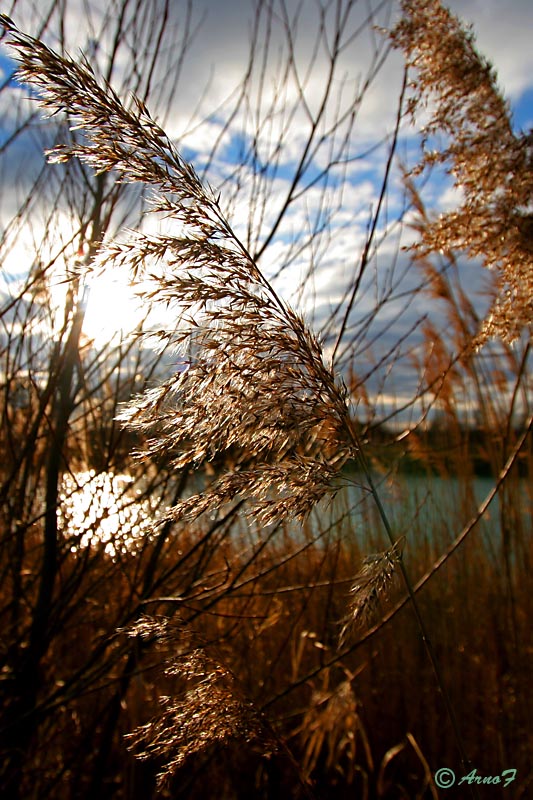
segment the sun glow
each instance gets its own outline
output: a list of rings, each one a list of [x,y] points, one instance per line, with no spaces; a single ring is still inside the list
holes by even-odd
[[[97,347],[102,346],[117,338],[123,338],[136,329],[146,316],[146,310],[127,276],[118,270],[114,270],[89,279],[86,291],[86,307],[83,325],[83,332]]]
[[[81,270],[83,255],[64,245],[67,234],[54,236],[50,233],[50,241],[40,251],[37,259],[30,240],[10,240],[6,235],[5,248],[0,276],[0,299],[16,297],[19,292],[24,294],[28,307],[41,308],[40,319],[44,331],[53,338],[57,337],[64,328],[66,315],[70,305],[69,295],[76,290],[85,307],[83,326],[83,335],[98,349],[131,333],[148,317],[147,303],[139,296],[140,285],[132,285],[128,269],[111,265],[108,269],[84,275],[78,286],[74,286],[76,272]],[[31,263],[35,265],[28,274],[19,266]],[[46,235],[36,224],[34,232],[36,238]],[[57,255],[60,248],[64,251]]]

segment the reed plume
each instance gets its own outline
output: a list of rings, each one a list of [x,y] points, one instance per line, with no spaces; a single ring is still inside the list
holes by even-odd
[[[432,219],[420,216],[420,240],[415,249],[420,255],[461,250],[493,270],[498,277],[497,295],[481,327],[476,343],[483,344],[490,336],[512,341],[530,326],[533,315],[533,228],[531,204],[533,194],[531,132],[515,132],[509,106],[498,86],[495,70],[476,48],[473,34],[438,0],[401,0],[402,16],[390,35],[393,45],[403,51],[412,76],[411,112],[429,112],[429,118],[422,131],[424,148],[421,163],[413,171],[413,175],[436,163],[445,165],[462,197],[455,209]],[[443,146],[436,137],[440,132],[445,137]]]
[[[191,632],[178,623],[163,618],[142,618],[124,632],[132,637],[150,641],[170,650],[164,671],[165,676],[179,678],[184,684],[184,690],[179,698],[166,696],[160,698],[161,711],[158,715],[126,736],[129,747],[140,760],[158,759],[162,765],[158,774],[159,788],[167,784],[188,759],[234,741],[260,744],[263,754],[271,753],[277,749],[277,744],[263,719],[252,703],[246,699],[231,672],[217,660],[207,654],[205,648],[194,642]]]
[[[175,309],[176,327],[152,332],[161,347],[173,348],[178,368],[163,382],[135,399],[122,413],[122,420],[150,435],[148,446],[153,456],[164,454],[176,469],[197,469],[216,458],[219,467],[216,479],[201,492],[177,503],[167,514],[174,520],[193,520],[205,513],[214,513],[233,501],[246,500],[247,514],[264,525],[292,517],[303,519],[317,502],[338,490],[337,475],[348,460],[356,459],[365,472],[381,513],[385,516],[357,441],[344,382],[327,362],[321,345],[302,317],[281,299],[227,221],[215,193],[201,182],[192,166],[186,162],[140,100],[134,97],[128,109],[108,84],[99,84],[88,63],[79,64],[17,30],[6,17],[2,18],[20,59],[19,80],[35,86],[40,103],[50,112],[67,111],[73,130],[81,130],[84,138],[53,148],[49,157],[58,163],[77,157],[99,172],[115,170],[118,180],[147,184],[152,191],[150,211],[170,217],[180,233],[149,235],[141,231],[130,232],[126,241],[104,242],[88,268],[96,271],[121,266],[145,281],[144,295],[148,305]],[[356,577],[351,606],[351,620],[359,622],[389,582],[396,562],[393,540],[390,551]]]
[[[145,279],[144,298],[154,307],[175,309],[176,328],[153,332],[162,347],[171,347],[176,355],[177,369],[166,381],[136,399],[121,415],[130,425],[150,433],[149,448],[155,456],[163,451],[177,469],[198,468],[216,458],[226,468],[204,492],[177,504],[169,514],[175,519],[192,519],[245,495],[249,514],[265,524],[287,517],[303,518],[318,500],[335,490],[334,477],[356,449],[345,386],[326,361],[321,344],[303,320],[275,291],[226,220],[215,192],[203,184],[138,98],[127,108],[108,84],[100,85],[88,63],[79,64],[50,50],[41,42],[23,34],[5,16],[1,19],[18,51],[21,66],[18,79],[35,87],[39,101],[49,112],[67,111],[73,130],[82,129],[82,137],[52,150],[49,157],[58,163],[77,157],[98,172],[114,170],[119,181],[144,183],[152,189],[151,211],[171,219],[177,233],[149,235],[139,231],[130,233],[126,241],[103,243],[90,268],[96,270],[128,266],[133,277]]]
[[[398,540],[395,544],[383,552],[370,555],[364,558],[361,569],[355,577],[350,589],[351,599],[349,610],[344,620],[340,635],[341,646],[350,631],[365,624],[371,623],[380,601],[386,594],[396,574],[398,563],[401,557],[401,550],[402,540]]]

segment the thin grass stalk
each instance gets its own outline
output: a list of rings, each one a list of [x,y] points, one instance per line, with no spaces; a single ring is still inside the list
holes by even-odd
[[[403,561],[402,551],[400,547],[397,551],[397,559],[398,567],[408,594],[408,598],[414,613],[424,646],[433,670],[436,682],[447,712],[465,773],[470,772],[473,766],[468,756],[465,748],[456,714],[444,680],[439,661],[421,611],[414,588]],[[375,483],[363,449],[354,428],[350,425],[355,447],[356,458],[361,468],[391,546],[394,550],[399,543],[394,536],[393,530]],[[475,785],[469,785],[471,795],[476,798],[479,796]]]
[[[449,560],[456,551],[465,541],[480,521],[485,515],[491,504],[497,496],[517,462],[523,447],[533,431],[533,414],[529,419],[523,431],[496,480],[494,485],[477,508],[476,512],[447,549],[433,565],[417,582],[412,588],[414,595],[418,594],[434,576]],[[372,628],[368,630],[356,641],[341,649],[324,664],[312,670],[292,683],[286,690],[269,700],[264,707],[266,708],[282,699],[288,693],[298,687],[306,684],[311,680],[324,668],[340,663],[350,654],[372,639],[383,627],[389,624],[410,601],[410,597],[408,593],[394,605]]]
[[[387,192],[390,180],[390,175],[396,152],[400,127],[403,114],[404,99],[407,86],[407,79],[408,71],[405,67],[398,106],[395,127],[384,172],[382,183],[376,210],[373,216],[371,227],[361,256],[359,270],[349,299],[343,317],[333,350],[332,359],[334,363],[345,332],[353,306],[361,285],[362,279],[370,260],[370,250],[373,243],[381,213],[382,208]]]

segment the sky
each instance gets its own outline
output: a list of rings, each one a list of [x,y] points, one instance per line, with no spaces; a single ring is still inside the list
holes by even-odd
[[[312,325],[327,333],[327,317],[346,301],[361,263],[361,256],[376,207],[388,154],[387,137],[394,126],[402,74],[401,54],[395,53],[372,75],[384,49],[384,38],[374,27],[390,27],[399,9],[394,0],[364,0],[354,3],[344,34],[345,44],[296,189],[287,207],[291,184],[324,98],[335,3],[329,3],[322,34],[317,1],[304,0],[298,20],[293,19],[298,3],[288,0],[285,7],[275,0],[272,17],[250,0],[191,0],[171,0],[166,23],[167,39],[160,43],[160,60],[151,77],[148,105],[183,152],[218,191],[235,228],[284,297],[304,312]],[[404,204],[399,173],[394,171],[376,232],[379,247],[364,278],[347,330],[352,333],[358,374],[363,374],[401,341],[428,310],[423,301],[409,294],[419,280],[397,249],[411,234],[397,225]],[[474,28],[479,50],[492,61],[512,109],[516,129],[533,128],[533,4],[528,0],[450,0],[448,6]],[[42,164],[42,141],[54,127],[37,116],[32,125],[0,155],[0,224],[6,229]],[[82,49],[94,63],[105,69],[120,0],[67,0],[62,29],[66,48],[74,57]],[[137,71],[132,54],[141,55],[147,31],[151,33],[146,58],[157,48],[157,14],[164,0],[146,0],[146,17],[129,20],[129,48],[119,49],[111,80],[119,92],[127,85],[146,92],[148,70]],[[25,87],[13,83],[0,93],[0,145],[6,142],[25,116],[36,110]],[[113,290],[100,282],[101,296],[93,305],[94,329],[102,316],[117,319],[119,314],[101,313],[107,296],[110,311],[122,299],[124,326],[134,318],[132,301],[124,299],[130,290],[118,283]],[[388,380],[399,399],[413,392],[413,377],[400,377],[397,370],[377,372],[373,387],[389,398]],[[40,25],[32,1],[19,0],[6,10],[21,29],[35,34]],[[436,208],[450,208],[456,198],[448,183],[440,179],[426,187],[425,199]],[[3,267],[12,273],[21,262],[22,233],[17,232],[17,247],[12,246],[14,234],[3,241]],[[405,163],[417,157],[417,140],[412,130],[404,129],[397,153]],[[34,202],[30,251],[46,224],[46,215]],[[13,64],[9,51],[0,44],[0,76],[7,80]],[[473,294],[483,285],[479,271],[470,266],[463,274]],[[52,47],[59,47],[57,14],[42,35]],[[295,70],[285,72],[289,50],[284,30],[291,27]],[[249,83],[242,92],[242,78],[250,64],[250,38],[257,35]],[[62,247],[68,239],[69,211],[59,203],[58,218],[63,214]],[[333,158],[345,164],[329,170],[328,183],[320,172]],[[440,312],[437,307],[430,312],[437,324]],[[331,132],[335,119],[341,117],[334,136]],[[283,222],[276,228],[279,213],[284,210]],[[342,117],[352,107],[356,116]],[[44,15],[52,0],[41,5]]]

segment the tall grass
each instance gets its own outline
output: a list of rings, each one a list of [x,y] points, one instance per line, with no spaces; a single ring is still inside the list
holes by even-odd
[[[134,636],[141,658],[122,698],[121,720],[112,740],[111,766],[116,796],[204,797],[211,793],[223,797],[275,796],[306,797],[301,779],[311,780],[310,791],[316,797],[396,797],[437,796],[428,775],[444,764],[462,772],[456,744],[412,615],[405,605],[385,624],[338,650],[339,620],[346,609],[354,565],[366,556],[365,543],[357,544],[348,518],[328,533],[329,541],[314,542],[310,529],[300,547],[289,536],[278,535],[251,560],[252,549],[264,543],[247,544],[235,534],[217,542],[206,569],[206,529],[176,532],[162,559],[159,595],[143,607],[149,616],[100,646],[115,651],[116,667],[105,671],[88,693],[69,699],[59,694],[52,719],[45,725],[46,751],[38,738],[34,757],[47,775],[68,770],[54,791],[58,798],[87,793],[102,730],[99,717],[122,678],[127,637]],[[523,560],[516,563],[510,587],[499,553],[493,554],[473,537],[419,592],[420,607],[430,628],[471,760],[482,775],[517,768],[516,796],[527,797],[531,749],[528,639],[531,604],[528,579],[531,557],[531,530],[521,541]],[[130,593],[129,577],[139,566],[139,554],[125,552],[118,571],[109,555],[103,552],[82,605],[47,658],[46,667],[60,692],[100,640],[101,613],[118,616]],[[408,567],[416,578],[431,568],[471,510],[458,508],[430,531],[409,514],[404,521],[410,540]],[[380,610],[386,620],[403,596],[398,586]],[[25,786],[30,794],[36,762],[29,761]],[[147,546],[141,558],[149,558],[154,547]],[[189,558],[176,559],[177,547]],[[230,563],[232,585],[226,585]],[[399,491],[410,490],[399,480]],[[132,755],[143,757],[138,766]]]
[[[129,109],[87,69],[21,33],[2,16],[22,65],[19,79],[31,83],[49,112],[65,110],[84,134],[70,146],[55,148],[53,159],[62,162],[75,158],[103,173],[113,170],[119,180],[145,183],[154,189],[152,211],[172,218],[177,232],[150,237],[139,231],[125,240],[100,243],[88,265],[79,265],[73,280],[82,285],[87,273],[122,265],[151,282],[144,299],[151,306],[171,306],[176,311],[176,329],[158,332],[162,346],[175,348],[176,372],[131,402],[121,416],[132,428],[146,460],[137,468],[157,505],[140,508],[158,519],[139,536],[137,515],[127,516],[127,487],[120,504],[124,546],[111,548],[96,536],[87,544],[70,525],[73,505],[50,502],[25,525],[24,552],[17,537],[5,536],[2,611],[13,635],[3,656],[7,704],[2,741],[6,797],[162,797],[437,797],[433,774],[442,765],[466,771],[468,761],[486,775],[517,768],[516,791],[526,797],[530,756],[527,634],[532,602],[527,587],[531,516],[518,515],[512,532],[505,514],[523,498],[517,464],[524,445],[507,419],[505,429],[494,427],[495,414],[487,412],[484,442],[493,434],[490,463],[500,480],[501,543],[479,544],[473,517],[474,454],[458,413],[460,377],[443,341],[439,368],[428,358],[423,377],[447,412],[447,437],[454,435],[454,449],[428,462],[422,425],[407,436],[407,444],[426,468],[460,471],[464,497],[429,534],[419,513],[389,521],[373,471],[380,466],[401,496],[411,490],[390,468],[395,436],[376,444],[354,421],[348,391],[306,323],[280,298],[225,219],[216,194],[204,186],[139,100]],[[46,487],[63,480],[68,424],[76,396],[69,392],[74,364],[67,359],[58,381],[42,399],[43,417],[53,396],[52,443]],[[315,518],[317,504],[342,496],[354,469],[375,505],[365,524],[373,530],[371,551],[353,530],[353,509],[332,503],[330,521]],[[488,409],[490,381],[476,380],[481,408]],[[517,387],[525,372],[528,351],[514,366]],[[20,479],[17,469],[7,468],[6,493]],[[387,530],[388,541],[377,548],[376,522]],[[191,473],[206,481],[201,491],[191,485]],[[30,690],[20,685],[31,678],[39,682]],[[466,356],[461,368],[475,370]],[[115,513],[101,505],[102,518]]]

